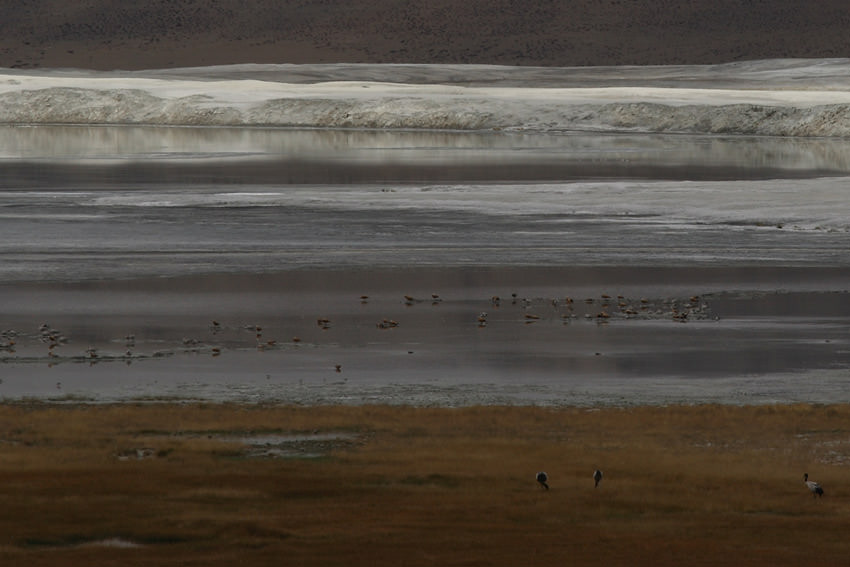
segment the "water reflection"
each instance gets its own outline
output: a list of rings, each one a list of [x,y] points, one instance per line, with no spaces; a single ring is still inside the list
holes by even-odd
[[[176,166],[208,165],[226,161],[231,165],[240,161],[284,164],[297,163],[362,166],[423,167],[422,178],[428,179],[430,169],[463,168],[467,174],[455,173],[462,179],[566,179],[580,177],[692,178],[696,179],[844,174],[850,170],[850,140],[834,139],[776,138],[636,134],[485,132],[321,130],[131,126],[0,126],[0,161],[10,164],[38,161],[61,164],[71,161],[76,165],[119,165],[155,161]],[[315,182],[327,181],[319,171]],[[397,178],[399,171],[390,171],[389,178]],[[381,174],[372,170],[371,176],[381,178]]]

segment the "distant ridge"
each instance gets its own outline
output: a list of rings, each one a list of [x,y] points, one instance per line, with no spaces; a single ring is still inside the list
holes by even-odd
[[[212,2],[141,0],[132,3],[116,0],[22,0],[0,4],[0,68],[74,67],[100,70],[165,68],[245,63],[432,63],[568,66],[704,64],[760,59],[850,57],[850,8],[845,0],[747,2],[708,0],[661,1],[657,0],[579,0],[568,2],[549,0],[435,0],[417,3],[400,0],[219,0]]]

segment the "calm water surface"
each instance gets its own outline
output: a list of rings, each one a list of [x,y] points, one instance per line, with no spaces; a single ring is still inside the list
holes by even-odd
[[[850,311],[847,300],[850,237],[850,141],[630,135],[326,131],[120,127],[16,127],[0,129],[0,255],[0,329],[11,331],[1,342],[2,396],[114,399],[161,397],[331,402],[464,403],[644,403],[718,400],[739,403],[850,398],[848,383]],[[41,325],[62,333],[67,341],[51,347]],[[397,328],[379,328],[384,318],[399,322]],[[672,317],[689,310],[688,321]]]

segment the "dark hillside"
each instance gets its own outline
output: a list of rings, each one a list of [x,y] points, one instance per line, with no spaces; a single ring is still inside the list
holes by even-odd
[[[99,69],[130,69],[239,63],[369,62],[374,63],[468,63],[558,66],[591,65],[706,64],[748,59],[850,57],[850,5],[844,0],[809,2],[782,0],[747,2],[728,0],[571,0],[431,0],[425,3],[402,0],[140,0],[132,3],[118,0],[6,0],[0,7],[0,67],[79,67]]]

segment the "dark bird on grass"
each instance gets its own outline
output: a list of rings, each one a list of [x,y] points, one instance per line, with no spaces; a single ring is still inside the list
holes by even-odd
[[[818,497],[823,496],[824,492],[822,488],[818,482],[808,480],[808,473],[804,473],[804,482],[807,487],[812,493],[814,497]]]
[[[595,487],[599,487],[598,486],[603,477],[603,474],[601,470],[597,469],[596,469],[593,474],[593,479],[595,482]]]
[[[537,472],[536,478],[537,482],[548,491],[549,487],[547,483],[548,479],[548,476],[546,472]]]

